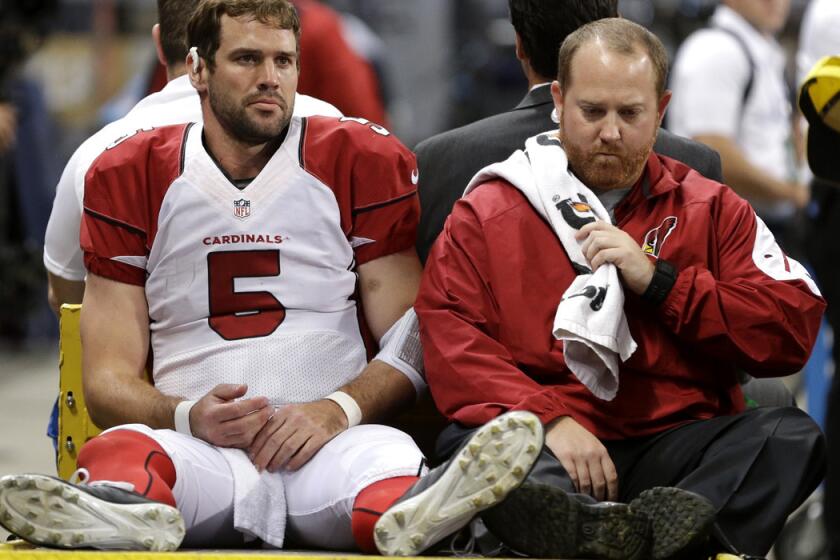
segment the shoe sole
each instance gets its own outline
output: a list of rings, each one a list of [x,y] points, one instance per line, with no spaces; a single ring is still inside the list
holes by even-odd
[[[645,513],[652,522],[652,540],[651,559],[662,560],[673,557],[682,550],[689,549],[698,544],[708,536],[716,515],[713,505],[705,498],[694,493],[674,487],[656,487],[643,492],[629,504],[632,509]]]
[[[415,556],[469,523],[476,514],[500,502],[525,479],[541,451],[543,443],[543,426],[535,415],[522,411],[515,411],[501,416],[486,424],[473,434],[467,444],[458,452],[440,478],[422,492],[388,509],[375,524],[374,537],[377,548],[384,556]]]
[[[161,551],[172,551],[178,548],[185,534],[184,524],[178,509],[155,502],[139,504],[120,504],[108,502],[85,492],[68,483],[45,475],[26,474],[0,477],[0,524],[13,534],[35,545],[62,548],[83,548]]]
[[[627,504],[593,505],[579,502],[560,490],[549,485],[529,482],[524,484],[509,496],[504,503],[482,514],[482,518],[490,531],[506,545],[518,552],[534,557],[549,558],[597,558],[607,560],[636,560],[647,558],[650,547],[650,523],[645,515],[634,511]]]

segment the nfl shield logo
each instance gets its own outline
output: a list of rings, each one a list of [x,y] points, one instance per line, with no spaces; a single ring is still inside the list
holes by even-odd
[[[248,218],[250,215],[250,201],[245,199],[234,200],[234,214],[237,218],[242,219]]]

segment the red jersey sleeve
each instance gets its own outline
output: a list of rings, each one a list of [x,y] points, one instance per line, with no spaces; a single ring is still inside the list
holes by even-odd
[[[146,280],[146,264],[150,248],[156,232],[160,204],[167,189],[181,171],[181,147],[188,124],[137,133],[119,140],[107,148],[93,163],[86,174],[84,204],[80,235],[86,269],[90,272],[116,281],[143,286]]]
[[[307,121],[302,147],[302,161],[305,169],[333,190],[339,205],[343,229],[355,251],[357,264],[363,264],[383,256],[414,248],[419,217],[419,203],[417,192],[418,171],[414,154],[385,129],[363,119],[318,117],[309,117]]]

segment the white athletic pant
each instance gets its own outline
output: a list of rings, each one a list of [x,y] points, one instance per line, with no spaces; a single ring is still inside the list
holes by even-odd
[[[378,425],[359,425],[341,433],[323,447],[310,461],[297,471],[280,471],[274,474],[283,477],[287,507],[286,537],[296,543],[325,549],[352,550],[356,548],[351,529],[351,518],[353,502],[360,491],[372,483],[392,477],[425,474],[423,455],[409,435],[390,427]],[[115,427],[110,430],[129,429],[143,433],[158,442],[174,463],[177,478],[173,490],[176,504],[183,517],[187,531],[183,547],[215,547],[234,546],[243,542],[243,535],[233,528],[234,498],[234,477],[228,463],[217,448],[201,440],[170,430],[154,430],[144,425],[132,424]]]

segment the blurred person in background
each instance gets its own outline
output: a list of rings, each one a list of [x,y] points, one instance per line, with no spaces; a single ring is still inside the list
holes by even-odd
[[[293,0],[299,13],[303,32],[301,39],[301,72],[298,91],[334,104],[345,115],[363,118],[382,125],[388,125],[379,79],[372,64],[360,56],[348,41],[340,15],[334,10],[316,0]]]
[[[550,116],[554,107],[549,86],[557,74],[557,53],[564,38],[583,24],[602,18],[617,16],[617,0],[566,0],[558,2],[547,2],[540,0],[509,0],[511,21],[516,34],[515,53],[527,78],[529,90],[517,106],[511,110],[432,137],[418,144],[416,150],[420,172],[419,187],[421,214],[417,247],[420,258],[424,261],[454,204],[461,196],[468,182],[477,171],[488,164],[505,159],[529,137],[554,127]],[[720,162],[716,153],[702,145],[660,129],[654,150],[680,160],[713,179],[720,180]]]
[[[812,129],[827,126],[813,121],[817,115],[805,113],[809,121],[808,159],[815,177],[811,184],[811,204],[805,250],[828,303],[827,318],[835,334],[832,352],[835,374],[829,391],[825,429],[828,445],[828,470],[823,497],[823,509],[829,555],[832,560],[840,560],[840,376],[837,369],[840,362],[840,345],[836,339],[840,334],[840,245],[836,242],[840,234],[840,145],[840,131],[826,132],[813,138]],[[806,78],[824,56],[840,56],[840,0],[813,0],[808,6],[802,22],[797,60],[797,76],[799,85],[804,83],[800,99],[800,107],[806,100],[808,84]],[[840,60],[825,68],[833,68],[836,84],[840,84]],[[839,103],[832,112],[837,120]],[[833,94],[840,96],[840,87]]]
[[[43,280],[39,270],[39,254],[44,241],[54,167],[52,157],[52,128],[41,85],[27,77],[23,71],[24,62],[42,42],[47,33],[47,22],[57,6],[57,0],[22,2],[3,0],[0,4],[0,196],[3,202],[0,206],[0,340],[13,345],[21,344],[30,332],[29,318],[38,305]]]
[[[808,189],[800,180],[790,89],[785,78],[786,55],[774,36],[784,25],[789,14],[790,0],[723,0],[716,9],[707,27],[690,35],[678,50],[671,75],[672,100],[667,124],[674,133],[693,138],[717,150],[722,160],[724,182],[749,201],[778,238],[783,248],[792,251],[791,222],[797,209],[804,207],[809,197]]]

